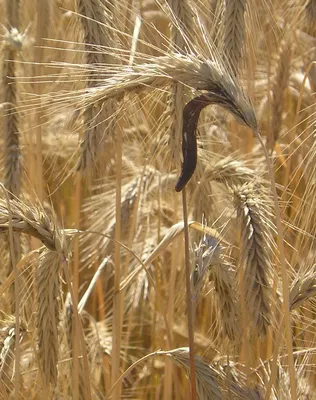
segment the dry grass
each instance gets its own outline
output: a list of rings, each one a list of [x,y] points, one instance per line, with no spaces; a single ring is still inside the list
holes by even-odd
[[[55,399],[263,399],[314,399],[316,390],[316,302],[315,254],[316,236],[315,56],[316,52],[315,0],[216,0],[178,0],[114,1],[102,0],[0,1],[1,60],[0,69],[0,121],[2,136],[0,215],[0,398]],[[272,166],[269,171],[260,140],[260,131]],[[272,175],[276,183],[276,198],[273,193]]]

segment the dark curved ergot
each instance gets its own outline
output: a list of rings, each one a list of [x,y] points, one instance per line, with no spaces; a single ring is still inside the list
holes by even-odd
[[[209,100],[205,95],[201,95],[188,102],[185,106],[183,112],[182,146],[183,160],[181,174],[175,186],[175,190],[179,192],[183,189],[188,182],[192,176],[195,170],[197,162],[197,142],[196,133],[198,121],[201,112],[206,106],[210,104]]]
[[[191,178],[195,170],[197,162],[197,144],[196,133],[198,121],[201,112],[207,105],[215,104],[223,107],[234,115],[240,123],[247,125],[253,130],[257,130],[257,123],[254,111],[246,99],[240,96],[234,96],[232,89],[229,91],[225,91],[218,87],[217,87],[210,91],[197,97],[187,103],[184,108],[183,113],[182,147],[183,157],[182,169],[181,174],[176,184],[175,189],[178,193],[182,190]]]

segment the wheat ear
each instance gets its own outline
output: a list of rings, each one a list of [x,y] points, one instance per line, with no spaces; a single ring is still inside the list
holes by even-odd
[[[196,387],[197,393],[197,398],[203,400],[212,399],[216,400],[218,399],[222,399],[222,393],[219,386],[217,378],[217,374],[200,356],[195,356]],[[179,348],[165,352],[166,355],[172,358],[175,363],[179,366],[185,369],[186,373],[190,374],[189,353],[189,348]]]
[[[306,5],[306,12],[308,20],[312,26],[313,24],[315,30],[315,24],[314,26],[316,19],[316,1],[314,0],[309,0]]]
[[[15,73],[16,65],[14,61],[16,57],[16,53],[22,43],[19,39],[21,36],[15,27],[5,33],[5,44],[3,58],[4,62],[2,72],[2,77],[4,92],[5,111],[4,124],[4,184],[10,195],[12,198],[12,195],[19,196],[21,188],[21,162],[20,139],[19,124],[18,115],[16,107],[17,103],[17,84],[15,80]],[[15,7],[14,4],[8,7]]]
[[[58,253],[45,249],[40,255],[36,276],[37,296],[38,307],[36,324],[37,328],[38,344],[38,353],[44,381],[47,387],[51,384],[55,387],[57,380],[58,349],[59,347],[58,335],[59,323],[59,314],[60,308],[59,304],[60,292],[60,264],[62,259]]]
[[[15,78],[16,74],[16,65],[15,61],[18,53],[23,46],[24,40],[24,36],[20,34],[17,28],[18,24],[19,1],[16,0],[12,1],[7,1],[6,8],[9,27],[4,36],[2,75],[2,85],[4,92],[4,118],[3,125],[4,147],[4,185],[7,190],[7,196],[11,197],[20,195],[21,187],[21,155],[20,142],[19,119],[19,115],[17,111],[18,93],[17,83]],[[21,251],[20,244],[20,239],[19,235],[13,235],[13,245],[16,260],[19,260]],[[10,261],[7,266],[7,274],[8,276],[13,268]],[[5,247],[9,247],[7,243]]]
[[[11,220],[13,231],[18,232],[25,233],[39,239],[49,250],[65,254],[65,242],[61,233],[56,227],[55,222],[49,218],[44,212],[37,207],[30,207],[18,200],[10,200],[10,205],[12,216],[12,220]],[[5,201],[0,199],[0,231],[7,231],[9,227],[9,214],[7,205]]]
[[[122,236],[126,236],[128,232],[128,227],[136,205],[142,193],[153,181],[156,170],[148,166],[143,171],[139,171],[135,177],[125,185],[122,188],[121,211],[121,224]],[[103,248],[101,254],[99,249],[97,252],[100,256],[112,253],[113,249],[113,241],[116,223],[113,207],[105,207],[104,212],[105,217],[97,220],[92,219],[93,223],[88,229],[101,232],[105,229],[103,228],[108,223],[107,227],[105,231],[107,237],[101,238],[98,242],[98,246],[87,247],[84,243],[83,247],[86,249],[87,257],[84,254],[84,261],[90,261],[92,255],[96,253],[96,248]],[[93,215],[93,211],[97,206],[104,208],[104,196],[96,195],[94,199],[92,196],[91,202],[84,207],[84,210],[87,215]]]
[[[216,159],[209,164],[209,162],[206,166],[203,176],[203,180],[208,181],[213,180],[226,183],[232,185],[242,184],[250,181],[254,181],[258,180],[258,173],[254,170],[246,166],[244,162],[240,160],[235,159],[230,156],[220,159]]]
[[[237,75],[241,59],[242,49],[244,40],[245,24],[244,17],[247,1],[245,0],[237,0],[233,1],[229,0],[225,0],[224,23],[224,53],[228,60],[231,69],[233,74]]]
[[[10,387],[12,383],[10,378],[15,372],[12,367],[15,361],[14,354],[14,349],[17,339],[16,325],[16,321],[14,317],[6,316],[4,321],[1,321],[0,326],[0,382],[3,383],[3,386]],[[22,323],[20,324],[19,341],[21,342],[26,335],[26,327]],[[0,383],[0,398],[3,393]],[[9,393],[5,393],[7,397]]]
[[[237,297],[236,284],[234,276],[234,270],[231,265],[227,264],[219,257],[219,262],[211,268],[210,276],[210,280],[214,282],[217,304],[221,316],[222,328],[223,333],[232,341],[239,343],[241,334],[239,322],[240,315],[237,303]]]
[[[88,67],[89,66],[111,63],[111,57],[103,52],[95,50],[100,46],[114,47],[113,31],[107,27],[112,19],[112,7],[106,2],[99,0],[85,1],[87,0],[77,0],[77,8],[78,12],[81,16],[81,23],[84,34],[84,41],[86,45],[86,49],[85,54]],[[95,161],[101,141],[111,136],[111,132],[114,128],[113,116],[115,112],[113,100],[109,100],[105,103],[101,103],[97,105],[92,104],[86,107],[84,112],[85,126],[84,136],[81,143],[81,152],[77,167],[78,171],[91,168]],[[88,77],[87,86],[92,88],[97,85],[92,76]]]
[[[62,108],[66,105],[70,104],[82,109],[93,104],[97,105],[111,98],[119,100],[127,93],[136,92],[145,88],[161,88],[169,85],[171,81],[178,82],[195,89],[218,93],[219,102],[229,101],[233,104],[240,119],[250,126],[257,126],[254,112],[247,99],[243,94],[235,80],[231,77],[220,63],[199,57],[191,54],[183,55],[179,53],[171,53],[165,56],[145,58],[144,62],[130,66],[122,65],[108,66],[104,71],[104,66],[100,67],[90,68],[89,72],[94,74],[95,79],[99,82],[98,86],[67,93],[56,93],[43,96],[40,108],[48,105]],[[39,105],[35,102],[30,102],[30,108]],[[81,67],[86,70],[86,66]]]
[[[247,183],[241,186],[233,187],[234,203],[241,228],[241,264],[243,268],[243,280],[245,289],[244,300],[249,313],[260,335],[265,335],[270,321],[270,292],[268,279],[270,266],[268,251],[269,245],[272,241],[268,231],[269,223],[268,213],[263,204],[262,195],[256,191],[252,184]]]
[[[290,291],[290,306],[291,310],[295,309],[302,305],[304,301],[316,295],[316,274],[315,276],[316,264],[312,269],[312,271],[308,271],[306,275],[302,277],[299,277],[292,283]]]
[[[39,265],[36,274],[37,297],[38,307],[36,326],[37,326],[38,346],[39,359],[44,381],[48,387],[50,383],[55,386],[57,379],[58,336],[59,310],[59,283],[60,263],[65,261],[67,257],[67,247],[66,240],[63,234],[57,227],[55,222],[49,219],[43,211],[35,207],[32,208],[17,200],[9,200],[10,211],[5,201],[0,200],[0,231],[8,230],[11,224],[13,231],[26,233],[40,239],[46,247],[39,256]]]

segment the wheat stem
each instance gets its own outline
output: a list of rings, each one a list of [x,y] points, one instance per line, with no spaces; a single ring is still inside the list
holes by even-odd
[[[194,346],[194,342],[193,309],[192,305],[191,284],[191,273],[189,236],[188,221],[187,209],[186,192],[184,188],[182,192],[183,214],[184,227],[185,249],[185,261],[186,283],[186,298],[188,318],[188,324],[189,346],[190,374],[191,390],[191,399],[196,400],[197,396],[196,391],[196,378],[195,369]]]
[[[83,363],[84,370],[85,384],[85,399],[91,400],[91,390],[90,381],[89,366],[87,354],[86,349],[86,345],[85,338],[83,330],[78,311],[78,303],[75,294],[73,290],[73,286],[69,275],[67,263],[63,260],[63,267],[66,280],[71,297],[73,308],[73,314],[75,318],[75,323],[78,328],[79,336],[79,340],[81,347]]]
[[[111,382],[113,386],[119,376],[120,361],[121,343],[122,320],[121,309],[122,294],[120,290],[121,276],[121,254],[120,249],[121,227],[121,196],[122,162],[122,122],[118,125],[116,141],[116,211],[115,215],[116,219],[115,232],[115,246],[114,263],[115,267],[114,282],[113,314],[113,328],[112,351],[112,365]],[[119,400],[121,395],[121,387],[119,383],[113,394],[114,399]]]
[[[289,286],[286,264],[284,241],[284,235],[280,209],[273,169],[271,164],[269,155],[259,131],[255,132],[263,151],[264,155],[265,156],[271,184],[271,190],[273,195],[276,218],[276,223],[278,234],[278,242],[282,279],[283,303],[283,308],[285,323],[285,329],[288,357],[290,381],[291,393],[292,400],[296,400],[296,382],[293,349],[290,313]],[[281,334],[281,329],[278,333]]]

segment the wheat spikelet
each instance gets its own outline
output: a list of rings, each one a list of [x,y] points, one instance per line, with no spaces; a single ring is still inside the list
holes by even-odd
[[[254,387],[249,386],[251,385],[247,376],[243,371],[245,365],[236,363],[231,361],[227,363],[227,358],[224,356],[223,358],[211,364],[214,369],[218,374],[218,378],[221,383],[223,390],[227,396],[233,396],[233,399],[240,400],[244,399],[253,400],[264,400],[265,388],[256,382],[260,379],[256,370],[251,370],[252,375],[253,373],[255,383]]]
[[[210,365],[199,356],[195,356],[197,392],[197,398],[204,400],[230,398],[237,400],[242,400],[246,399],[253,400],[263,400],[265,391],[263,386],[257,383],[251,387],[245,374],[241,372],[244,366],[231,362],[225,365],[220,361],[214,362]],[[151,355],[166,355],[172,358],[175,363],[189,373],[189,349],[186,347],[165,351],[159,351]],[[251,370],[254,377],[259,379],[257,371]]]
[[[314,0],[309,0],[306,4],[306,12],[308,19],[309,20],[311,24],[315,24],[316,18],[316,1]]]
[[[96,65],[110,63],[111,57],[99,51],[93,50],[99,46],[114,47],[113,32],[106,26],[111,20],[112,9],[108,2],[103,2],[100,0],[85,1],[87,0],[77,0],[77,5],[78,13],[82,15],[81,22],[84,33],[84,40],[86,44],[86,51],[85,53],[88,65]],[[84,137],[81,143],[81,153],[77,168],[81,170],[92,167],[99,148],[100,142],[106,137],[108,138],[113,132],[114,127],[113,116],[115,113],[115,103],[109,99],[106,103],[88,106],[84,111],[85,125]],[[93,78],[88,78],[88,87],[94,87],[96,84]]]
[[[59,313],[60,281],[59,283],[60,263],[62,260],[59,254],[46,248],[39,257],[39,263],[36,274],[37,298],[38,307],[36,324],[37,328],[38,346],[38,352],[41,368],[45,384],[49,387],[49,384],[56,385],[57,379],[57,373],[58,351],[59,346],[58,337]]]
[[[95,240],[92,244],[92,249],[89,245],[84,247],[85,251],[90,260],[92,255],[98,252],[99,256],[111,254],[113,247],[113,241],[108,238],[114,238],[116,223],[116,219],[114,213],[114,207],[113,202],[114,200],[113,191],[109,193],[108,191],[110,203],[106,205],[105,204],[103,195],[97,195],[92,197],[84,207],[84,211],[91,216],[91,225],[89,226],[89,230],[100,232],[104,232],[108,237],[104,238],[98,239],[99,246],[95,247]],[[123,238],[127,234],[131,216],[133,215],[134,208],[142,195],[142,192],[147,190],[154,178],[156,170],[149,166],[144,169],[138,171],[135,177],[122,187],[121,216],[121,226]],[[93,216],[93,210],[100,206],[105,209],[102,218],[94,219]],[[100,254],[100,248],[102,251]]]
[[[192,297],[196,300],[199,293],[203,286],[206,277],[209,271],[212,266],[217,264],[221,253],[221,248],[217,238],[211,237],[205,234],[197,246],[195,243],[194,249],[191,250],[193,262],[194,266],[191,275]]]
[[[21,188],[21,162],[20,137],[18,115],[16,108],[17,104],[17,85],[15,79],[15,65],[14,61],[16,52],[20,49],[19,45],[22,45],[22,36],[15,27],[5,33],[5,38],[6,44],[3,56],[4,62],[2,70],[2,83],[5,90],[4,101],[6,105],[5,109],[4,128],[4,157],[5,161],[4,174],[4,184],[8,191],[11,198],[13,193],[13,195],[19,196]]]
[[[65,241],[61,233],[56,227],[56,223],[48,218],[46,214],[43,211],[36,207],[30,207],[18,200],[10,200],[10,206],[12,214],[12,227],[15,232],[22,232],[40,239],[45,246],[50,250],[63,254],[64,258],[66,258],[67,253],[65,245],[66,245]],[[9,214],[6,201],[0,199],[0,231],[7,231],[9,224]]]
[[[315,400],[315,394],[313,389],[310,384],[309,380],[304,376],[304,370],[300,367],[297,372],[297,400]],[[289,390],[290,386],[290,380],[288,372],[287,372],[280,363],[278,366],[278,390],[274,398],[277,400],[286,400],[290,398],[291,394]]]
[[[259,180],[257,171],[247,167],[243,161],[234,159],[230,156],[220,159],[216,159],[206,166],[203,176],[203,180],[207,181],[209,180],[213,180],[226,183],[229,185],[233,185],[246,183],[246,182]]]
[[[234,277],[234,271],[232,267],[219,258],[219,262],[211,268],[210,275],[210,280],[214,282],[214,286],[215,290],[217,303],[221,317],[222,327],[223,333],[232,341],[238,343],[240,339],[240,334],[241,334],[239,322],[239,311],[237,303],[236,283]]]
[[[315,270],[316,266],[314,266],[310,272],[309,270],[305,276],[296,278],[294,282],[292,283],[290,291],[290,306],[292,310],[301,306],[304,301],[316,295],[316,281]]]
[[[222,393],[218,384],[217,379],[216,373],[203,359],[198,356],[195,356],[196,387],[198,398],[201,400],[214,399],[214,400],[222,398]],[[185,369],[186,373],[189,373],[189,348],[179,348],[166,352],[166,355],[172,357],[172,358],[176,364]]]
[[[50,167],[51,167],[54,162],[56,165],[56,158],[66,161],[69,161],[75,152],[78,145],[78,135],[76,131],[78,130],[82,120],[79,113],[74,111],[74,112],[61,113],[50,121],[43,132],[43,154]]]
[[[16,66],[15,61],[17,57],[17,53],[22,49],[25,39],[23,35],[18,32],[18,22],[19,1],[15,0],[13,1],[7,1],[7,17],[9,25],[9,30],[6,30],[3,39],[2,55],[3,59],[2,66],[2,81],[4,108],[3,134],[4,138],[3,148],[4,162],[4,185],[8,192],[9,198],[20,195],[21,187],[21,154],[20,143],[19,120],[19,115],[17,111],[18,94],[17,83],[15,79],[16,73]],[[13,238],[13,243],[16,260],[19,260],[21,251],[20,244],[20,237],[16,234]],[[12,271],[12,262],[7,262],[7,276]],[[9,248],[8,243],[6,243],[6,247]]]
[[[245,0],[225,0],[224,23],[224,52],[229,62],[232,71],[234,75],[237,75],[239,65],[241,60],[241,56],[244,39],[244,35],[245,27],[244,17],[247,1]]]
[[[240,336],[240,332],[238,328],[238,315],[236,289],[236,284],[233,277],[233,268],[223,261],[222,248],[218,239],[205,234],[197,247],[196,245],[193,251],[194,269],[191,275],[192,295],[195,304],[206,277],[209,276],[209,280],[214,282],[214,285],[219,312],[221,316],[222,328],[223,333],[231,340],[236,341]]]
[[[265,335],[270,319],[270,304],[269,275],[270,265],[268,253],[268,249],[271,242],[268,232],[269,223],[268,214],[263,203],[262,193],[258,193],[254,188],[253,184],[247,183],[241,186],[237,186],[233,187],[234,203],[241,228],[241,252],[240,254],[241,264],[244,269],[242,278],[244,283],[245,291],[245,304],[260,335]]]
[[[14,372],[12,367],[14,360],[14,348],[16,340],[15,323],[15,317],[5,316],[3,321],[1,319],[0,328],[0,380],[8,389],[12,384],[10,378]],[[26,334],[26,329],[23,322],[20,325],[20,336],[19,341],[21,342]],[[0,396],[1,394],[1,385],[0,387]],[[3,316],[1,312],[1,317]]]

